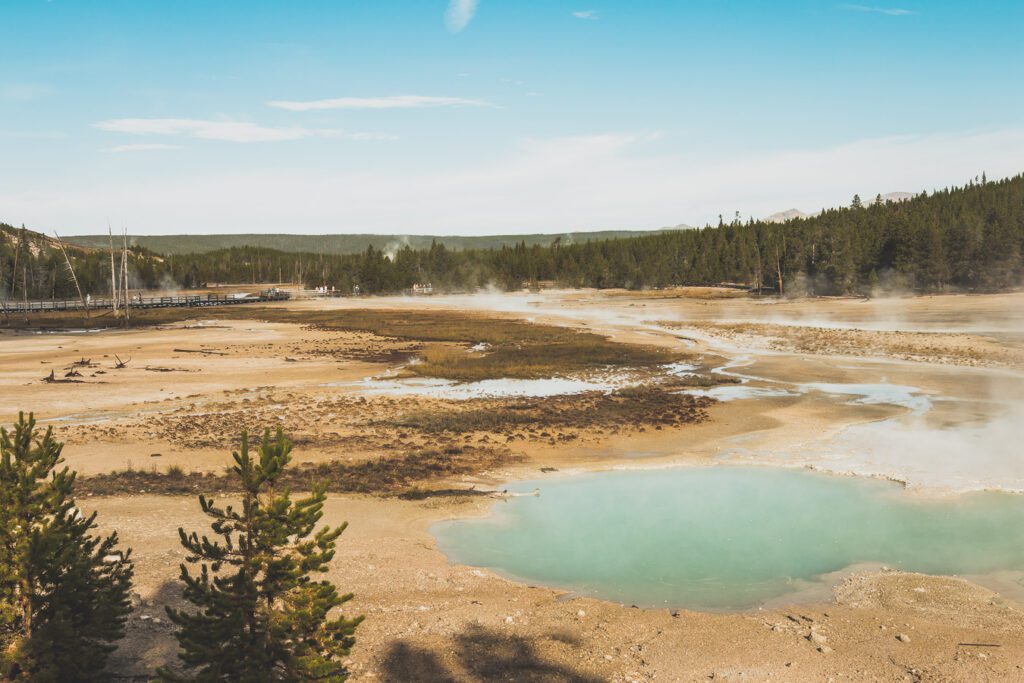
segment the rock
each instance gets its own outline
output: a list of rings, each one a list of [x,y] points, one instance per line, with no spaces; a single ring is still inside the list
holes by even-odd
[[[580,609],[577,613],[577,617],[582,618],[586,616],[586,614],[585,610]]]
[[[832,652],[832,648],[827,645],[822,645],[816,649],[821,653],[824,654],[828,654]]]
[[[896,639],[904,643],[908,643],[910,642],[910,638],[906,635],[902,633],[898,634],[897,633]]]

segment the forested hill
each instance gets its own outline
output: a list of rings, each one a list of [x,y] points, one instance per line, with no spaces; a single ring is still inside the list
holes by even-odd
[[[781,223],[761,221],[724,223],[719,226],[573,244],[557,242],[549,246],[519,244],[490,250],[474,249],[453,251],[438,243],[420,251],[405,247],[389,258],[373,247],[359,254],[328,257],[311,254],[289,254],[246,248],[169,259],[174,277],[182,282],[294,279],[311,286],[326,285],[348,292],[357,284],[363,293],[402,291],[417,282],[429,282],[441,289],[471,289],[492,284],[516,289],[530,282],[551,281],[567,286],[644,288],[681,284],[737,283],[769,291],[781,289],[788,294],[849,294],[882,291],[997,291],[1021,284],[1024,247],[1024,176],[993,182],[981,181],[896,202],[852,200],[851,206]]]
[[[209,252],[236,247],[255,247],[295,253],[336,254],[350,254],[363,252],[369,247],[389,253],[406,246],[416,249],[425,249],[436,243],[453,250],[476,249],[494,249],[519,244],[548,246],[556,240],[566,244],[597,240],[657,234],[660,230],[641,231],[597,231],[548,234],[470,236],[392,235],[360,234],[265,234],[153,235],[129,235],[130,244],[161,254],[172,255]],[[84,247],[105,248],[108,243],[108,235],[87,235],[67,237],[66,242]]]
[[[1024,175],[1004,180],[971,182],[965,186],[921,195],[899,202],[867,202],[855,197],[850,206],[780,223],[760,221],[723,223],[718,226],[569,244],[559,239],[547,246],[522,242],[493,249],[452,249],[438,242],[420,250],[407,246],[389,254],[371,245],[357,254],[298,253],[248,246],[195,254],[159,255],[137,248],[129,255],[133,288],[193,287],[212,282],[252,283],[295,282],[310,286],[333,286],[342,292],[389,293],[430,281],[437,290],[469,290],[493,284],[513,289],[544,281],[570,286],[643,288],[673,285],[734,283],[786,294],[867,294],[879,291],[999,291],[1020,286],[1024,272]],[[0,224],[0,293],[8,297],[74,297],[75,291],[62,256],[52,242],[37,234]],[[84,291],[96,294],[109,290],[109,256],[98,250],[68,249]]]

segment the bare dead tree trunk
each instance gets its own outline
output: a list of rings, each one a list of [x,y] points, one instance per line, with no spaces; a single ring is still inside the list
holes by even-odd
[[[58,234],[54,230],[54,234],[60,248],[65,259],[66,264],[72,278],[72,280],[79,295],[86,318],[89,318],[89,310],[84,296],[81,290],[73,267],[68,256],[62,241]]]
[[[781,265],[781,256],[778,247],[776,247],[776,263],[778,282],[778,286],[779,294],[781,297],[784,293],[783,284],[783,279]]]
[[[19,236],[15,252],[11,275],[11,298],[14,299],[16,294],[17,286],[17,272],[21,248],[21,240]]]
[[[123,231],[122,272],[122,283],[124,307],[125,321],[130,320],[130,301],[128,295],[128,259],[127,236],[126,226]]]
[[[117,318],[118,308],[118,293],[113,244],[112,229],[108,220],[108,232],[110,252],[111,286],[111,293],[114,317]]]

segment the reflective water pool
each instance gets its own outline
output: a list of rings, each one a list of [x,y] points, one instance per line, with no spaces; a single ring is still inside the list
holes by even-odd
[[[746,609],[803,589],[820,577],[860,563],[878,563],[907,570],[941,574],[983,574],[1005,569],[1024,570],[1024,496],[1001,493],[975,493],[945,498],[923,498],[891,482],[768,467],[732,467],[728,466],[596,473],[561,479],[521,482],[508,488],[523,493],[540,486],[541,496],[514,497],[496,504],[489,518],[442,522],[432,527],[439,546],[453,562],[491,568],[512,577],[631,604],[713,610]]]

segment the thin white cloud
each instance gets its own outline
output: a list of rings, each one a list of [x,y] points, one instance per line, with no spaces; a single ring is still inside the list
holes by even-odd
[[[9,83],[5,84],[0,84],[0,101],[17,102],[28,102],[53,93],[55,91],[51,87],[39,84],[17,83]]]
[[[0,130],[0,138],[32,140],[30,139],[45,139],[52,140],[65,139],[69,136],[64,131],[24,131]]]
[[[327,173],[321,168],[239,169],[207,172],[187,169],[171,177],[58,177],[34,184],[27,177],[0,184],[0,206],[28,224],[80,225],[87,232],[82,216],[103,216],[115,205],[146,233],[189,232],[343,232],[483,234],[650,227],[714,222],[719,213],[764,216],[793,206],[809,213],[827,206],[847,205],[855,192],[863,197],[897,190],[918,191],[960,183],[985,169],[990,179],[1019,173],[1024,151],[1024,128],[998,131],[866,139],[836,146],[778,150],[724,157],[717,152],[702,155],[675,153],[654,134],[615,134],[523,141],[513,152],[466,164],[438,163],[422,169],[404,165],[370,170],[356,163]]]
[[[398,140],[400,137],[394,134],[374,132],[343,132],[338,134],[345,139],[356,141],[389,141]]]
[[[266,102],[268,106],[291,111],[358,109],[396,109],[450,107],[493,107],[493,104],[480,100],[455,97],[448,97],[409,95],[362,98],[358,97],[347,97],[305,101],[291,101],[277,100]]]
[[[599,13],[595,10],[581,10],[579,11],[573,11],[572,16],[578,19],[585,20],[597,20],[600,18]]]
[[[445,16],[445,24],[449,31],[458,33],[463,30],[470,22],[474,16],[477,8],[478,0],[450,0]]]
[[[180,149],[179,145],[164,144],[158,143],[137,143],[133,144],[124,144],[102,149],[101,151],[113,153],[166,150]]]
[[[889,8],[852,4],[842,5],[842,8],[851,11],[882,14],[892,16],[906,16],[916,14],[916,12],[912,10],[901,8]]]
[[[123,118],[97,122],[94,126],[104,131],[141,135],[185,136],[199,139],[235,142],[239,143],[285,141],[317,136],[321,137],[335,135],[338,131],[319,129],[311,129],[300,127],[267,127],[248,122],[169,118]]]

